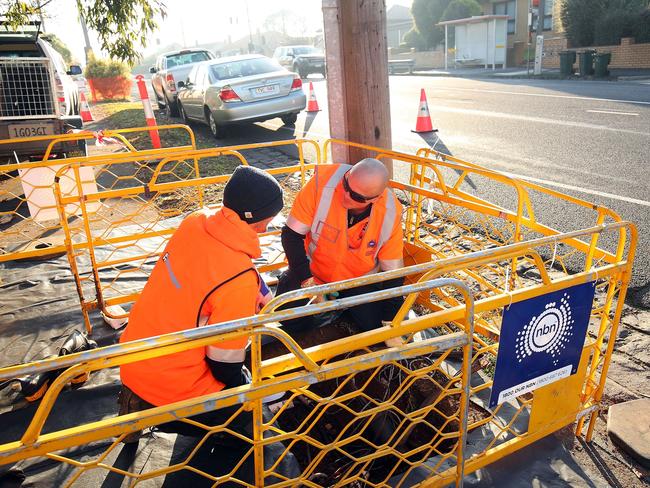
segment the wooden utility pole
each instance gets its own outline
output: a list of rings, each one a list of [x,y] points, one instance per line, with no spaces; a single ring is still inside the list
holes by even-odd
[[[383,148],[392,148],[388,76],[388,66],[385,0],[323,0],[324,35],[326,51],[328,102],[331,137]],[[333,155],[333,162],[347,162],[352,164],[370,155],[364,150],[352,148],[348,151],[336,150]],[[385,161],[391,170],[391,162]]]

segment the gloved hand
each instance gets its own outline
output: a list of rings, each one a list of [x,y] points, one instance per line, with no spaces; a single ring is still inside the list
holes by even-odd
[[[319,285],[321,284],[317,279],[312,276],[301,283],[301,288],[307,288]],[[321,303],[327,299],[324,295],[314,295],[312,299],[310,300],[309,304],[314,304]]]
[[[339,292],[334,291],[334,292],[329,293],[321,295],[317,295],[312,299],[310,303],[321,303],[327,300],[333,300],[339,298]],[[323,284],[320,281],[313,277],[311,277],[301,283],[301,288],[306,288]]]
[[[260,277],[259,291],[256,302],[256,313],[259,313],[265,305],[271,301],[275,297],[271,291],[266,284],[264,280]]]

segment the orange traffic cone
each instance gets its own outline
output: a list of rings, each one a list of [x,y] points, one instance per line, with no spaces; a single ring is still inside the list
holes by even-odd
[[[416,124],[416,128],[412,132],[418,133],[435,132],[438,130],[433,128],[424,89],[421,89],[420,99]]]
[[[311,81],[309,84],[309,94],[307,108],[306,112],[316,112],[320,111],[318,104],[313,87],[313,83]]]
[[[83,122],[88,122],[95,121],[91,113],[89,105],[86,99],[83,91],[80,91],[79,93],[81,109],[81,113],[80,113]]]

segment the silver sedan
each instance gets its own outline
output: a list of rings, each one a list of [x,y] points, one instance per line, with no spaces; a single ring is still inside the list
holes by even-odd
[[[276,61],[261,55],[243,55],[216,59],[196,64],[190,72],[186,81],[178,84],[180,88],[178,95],[179,113],[185,122],[195,120],[208,124],[215,137],[221,137],[225,126],[236,123],[261,121],[281,117],[284,124],[290,125],[296,122],[297,114],[306,107],[306,99],[299,76],[284,69]]]

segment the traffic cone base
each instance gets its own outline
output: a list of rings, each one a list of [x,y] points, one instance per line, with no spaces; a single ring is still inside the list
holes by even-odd
[[[309,94],[307,107],[306,111],[309,112],[316,112],[320,111],[318,104],[313,87],[313,83],[311,81],[309,84]]]
[[[90,108],[83,91],[79,91],[80,103],[80,114],[83,122],[90,122],[94,121]]]
[[[430,115],[426,98],[425,90],[421,88],[421,93],[419,105],[418,110],[418,114],[416,122],[416,128],[411,132],[418,133],[436,132],[438,130],[433,128]]]

